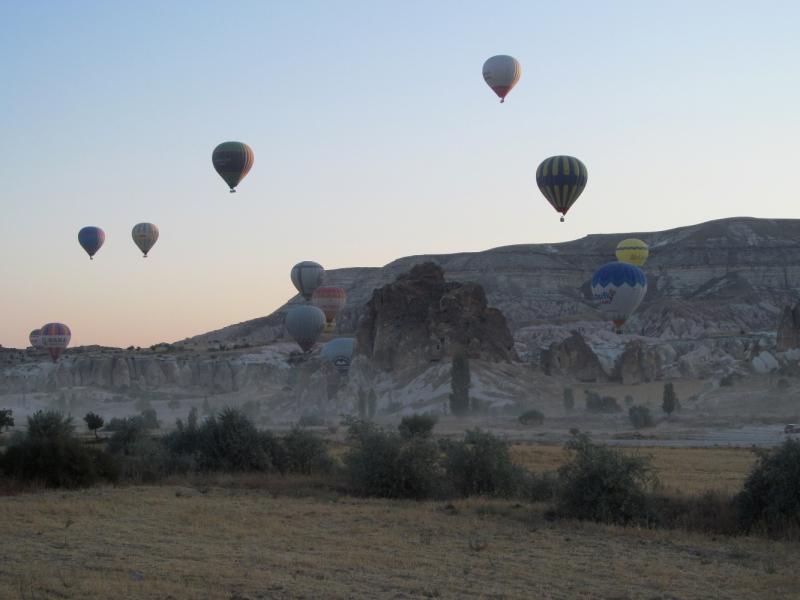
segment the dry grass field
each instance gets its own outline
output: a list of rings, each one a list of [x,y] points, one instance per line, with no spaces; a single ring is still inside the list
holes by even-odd
[[[299,478],[223,476],[171,479],[162,486],[101,488],[78,492],[46,492],[0,497],[0,599],[191,598],[495,598],[796,598],[800,583],[800,544],[754,537],[716,537],[665,530],[631,529],[543,519],[547,506],[478,499],[452,502],[415,502],[356,499],[337,492],[334,482]],[[737,449],[652,449],[665,485],[695,494],[712,487],[734,492],[754,462],[751,453]],[[557,467],[564,458],[559,446],[518,446],[513,449],[519,460],[536,469]]]

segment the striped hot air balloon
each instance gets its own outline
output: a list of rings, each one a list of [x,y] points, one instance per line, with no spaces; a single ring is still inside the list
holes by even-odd
[[[325,315],[328,324],[332,324],[337,316],[345,306],[346,302],[346,293],[341,287],[331,286],[322,286],[315,289],[312,295],[311,304],[322,310]]]
[[[31,346],[35,349],[42,349],[44,348],[41,342],[41,329],[34,329],[29,335],[29,339]]]
[[[615,253],[618,261],[626,262],[641,268],[645,263],[649,255],[649,249],[647,244],[640,240],[631,238],[621,241],[616,248]]]
[[[145,259],[150,250],[159,238],[159,230],[153,223],[139,223],[132,229],[132,238],[135,243],[143,253]]]
[[[46,349],[54,362],[56,362],[70,342],[71,338],[71,331],[66,325],[59,323],[49,323],[40,328],[40,341],[44,349]]]
[[[564,222],[564,216],[579,197],[585,188],[588,180],[588,173],[584,164],[576,158],[570,156],[560,155],[545,159],[539,166],[536,173],[536,182],[541,192],[556,210],[562,214],[561,221]]]
[[[324,313],[318,308],[314,306],[305,305],[296,307],[289,312],[285,321],[285,325],[291,336],[304,352],[310,351],[314,344],[322,333],[324,329],[326,321]]]
[[[80,244],[90,257],[93,261],[93,257],[102,246],[105,240],[105,233],[100,227],[89,226],[81,229],[78,234],[78,240]]]
[[[325,272],[323,267],[318,263],[311,261],[304,261],[295,265],[291,271],[291,279],[293,284],[306,301],[310,301],[314,291],[324,283],[325,279]]]
[[[229,186],[231,193],[236,193],[235,188],[249,172],[253,165],[254,160],[254,156],[253,152],[249,146],[240,142],[225,142],[218,145],[214,150],[212,154],[212,162],[214,167],[217,172]]]
[[[502,104],[505,98],[511,90],[518,82],[521,76],[521,64],[514,58],[507,55],[498,55],[490,58],[484,63],[482,72],[485,81],[501,100]]]
[[[613,262],[600,267],[594,274],[591,283],[593,298],[614,323],[618,331],[635,311],[646,294],[647,288],[647,280],[643,271],[637,266],[624,262]]]
[[[329,359],[342,376],[348,374],[354,347],[354,338],[338,338],[327,343],[321,348],[320,356]]]

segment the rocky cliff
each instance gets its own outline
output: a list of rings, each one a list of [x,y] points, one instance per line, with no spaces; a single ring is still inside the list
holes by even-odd
[[[373,290],[390,283],[417,264],[431,261],[444,269],[446,281],[475,282],[483,287],[489,306],[501,310],[518,342],[523,344],[519,351],[537,354],[540,346],[530,346],[522,329],[543,324],[555,324],[570,329],[569,323],[576,320],[590,321],[600,317],[589,297],[589,282],[594,269],[615,259],[613,250],[620,239],[637,236],[651,246],[650,258],[644,268],[648,278],[648,293],[636,316],[625,326],[628,333],[664,340],[688,340],[710,335],[775,330],[781,309],[800,300],[800,220],[776,220],[733,218],[659,232],[637,232],[592,235],[567,243],[515,245],[474,253],[414,256],[399,259],[383,267],[328,270],[328,283],[345,288],[349,303],[337,320],[339,333],[354,333],[367,301],[372,298]],[[282,323],[287,311],[301,302],[299,295],[271,315],[194,337],[192,341],[261,340],[280,338],[285,334]]]

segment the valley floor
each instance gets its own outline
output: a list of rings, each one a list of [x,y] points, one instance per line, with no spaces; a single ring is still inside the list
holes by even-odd
[[[710,536],[669,530],[633,529],[545,519],[546,505],[477,499],[449,502],[415,502],[360,499],[341,494],[334,481],[258,475],[219,476],[171,479],[162,486],[99,488],[77,492],[46,492],[0,497],[0,598],[38,599],[153,598],[251,599],[350,598],[633,598],[796,598],[800,583],[800,544],[757,537]],[[694,449],[654,448],[653,453],[665,487],[694,495],[712,487],[732,494],[753,465],[753,454],[737,448]],[[560,465],[562,454],[559,446],[515,446],[516,458],[533,469],[551,469]]]

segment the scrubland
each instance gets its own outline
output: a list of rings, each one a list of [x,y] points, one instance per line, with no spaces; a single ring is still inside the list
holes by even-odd
[[[420,502],[356,498],[334,478],[248,474],[172,476],[153,486],[98,487],[79,492],[8,488],[0,502],[0,598],[212,598],[599,598],[796,598],[800,581],[800,543],[757,536],[710,534],[671,528],[628,528],[554,518],[548,504],[480,498]],[[740,448],[652,448],[651,452],[666,494],[699,495],[715,488],[722,497],[737,490],[756,460],[752,454]],[[512,447],[513,456],[527,467],[537,471],[557,468],[565,458],[559,445],[520,445]]]

